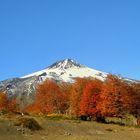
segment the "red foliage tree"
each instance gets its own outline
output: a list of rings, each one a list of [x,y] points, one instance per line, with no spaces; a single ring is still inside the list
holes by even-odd
[[[80,107],[80,113],[81,115],[90,116],[97,116],[98,112],[97,107],[97,105],[100,99],[100,97],[99,99],[102,88],[102,82],[98,80],[94,80],[92,81],[86,85],[85,90],[84,88],[83,94],[81,98]]]
[[[50,80],[46,80],[43,84],[39,85],[38,89],[37,90],[35,103],[33,105],[29,106],[27,110],[29,111],[29,110],[33,112],[35,112],[39,111],[38,113],[40,112],[45,114],[45,113],[49,114],[47,113],[64,113],[66,111],[67,107],[67,98],[65,92],[62,92],[60,86],[55,82]]]
[[[131,97],[132,89],[124,80],[119,78],[119,77],[111,75],[108,75],[108,76],[104,84],[102,92],[100,96],[101,100],[99,104],[98,103],[98,108],[101,112],[102,115],[107,116],[116,116],[120,117],[124,115],[125,113],[129,113],[130,109],[132,106],[132,101]]]
[[[17,102],[15,98],[11,99],[9,99],[7,106],[7,110],[10,112],[15,112],[19,111],[17,104]]]
[[[133,106],[132,105],[131,113],[137,117],[140,118],[140,84],[138,83],[133,83],[132,86],[134,91],[132,96],[133,98],[132,102]]]
[[[8,102],[7,94],[2,92],[0,92],[0,110],[7,110]]]
[[[7,94],[2,92],[0,92],[0,110],[4,110],[10,112],[16,112],[18,110],[17,105],[16,99],[15,98],[13,99],[8,98]]]
[[[74,82],[71,89],[70,100],[70,114],[74,116],[78,116],[76,117],[80,116],[80,106],[81,98],[83,94],[83,91],[86,85],[92,81],[91,79],[87,78],[76,78],[75,80],[75,84]]]
[[[72,85],[68,83],[62,82],[64,83],[62,83],[59,85],[62,93],[63,93],[63,103],[64,107],[63,105],[62,110],[64,110],[63,113],[67,113],[65,114],[69,115],[70,101],[70,97]]]
[[[40,107],[41,107],[39,103],[35,102],[34,103],[29,105],[25,108],[25,112],[36,114],[41,113]]]

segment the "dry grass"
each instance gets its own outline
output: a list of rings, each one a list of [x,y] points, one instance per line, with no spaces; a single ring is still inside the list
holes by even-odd
[[[121,126],[113,124],[103,124],[95,122],[87,122],[72,120],[52,120],[40,117],[34,117],[33,120],[28,118],[21,119],[21,117],[17,117],[16,115],[14,119],[12,116],[13,120],[4,119],[3,121],[0,121],[0,140],[49,140],[98,140],[139,140],[140,138],[140,128]],[[31,123],[31,125],[34,119],[36,120],[40,125],[43,129],[40,131],[25,131],[25,133],[21,133],[16,130],[20,127],[24,124],[25,129],[30,127],[29,123]],[[13,125],[15,121],[16,120],[20,122],[17,127]]]

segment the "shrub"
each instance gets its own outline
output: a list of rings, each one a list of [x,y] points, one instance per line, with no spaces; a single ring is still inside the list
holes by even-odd
[[[105,123],[109,123],[122,125],[131,126],[136,126],[137,124],[137,119],[132,115],[128,115],[123,118],[111,117],[106,117],[105,119]]]
[[[0,111],[0,115],[4,115],[7,114],[7,111],[3,109],[1,110]]]
[[[18,118],[18,121],[17,119],[14,125],[17,126],[21,126],[25,128],[27,128],[33,131],[39,130],[43,129],[41,127],[35,119],[31,118],[26,118],[22,117],[24,118]]]
[[[125,124],[122,124],[122,119],[121,118],[113,117],[106,117],[105,119],[105,123],[111,124],[109,123],[113,124],[117,124],[123,125]]]

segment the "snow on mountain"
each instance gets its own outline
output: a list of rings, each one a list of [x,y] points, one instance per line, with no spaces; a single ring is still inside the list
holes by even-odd
[[[0,81],[0,91],[4,91],[10,96],[8,97],[15,96],[20,98],[24,96],[27,97],[27,101],[31,101],[34,97],[34,94],[36,90],[38,84],[40,84],[47,79],[52,79],[58,82],[67,82],[72,83],[74,82],[74,78],[79,77],[83,78],[84,77],[91,77],[104,81],[106,78],[108,73],[102,72],[85,66],[80,64],[73,60],[69,59],[65,59],[57,62],[53,64],[47,68],[37,72],[24,76],[20,78],[15,78],[2,81]],[[131,82],[137,82],[137,81],[130,79],[125,78],[126,81]],[[121,76],[120,78],[122,78]]]
[[[57,62],[53,64],[47,68],[43,70],[27,75],[20,78],[27,78],[36,76],[41,78],[40,79],[41,81],[45,81],[47,78],[52,79],[54,79],[60,81],[69,82],[73,82],[73,79],[77,77],[82,77],[80,78],[87,77],[91,77],[96,78],[103,81],[103,79],[104,81],[107,75],[107,73],[95,70],[80,64],[73,60],[69,59],[64,59],[66,60],[62,60]]]

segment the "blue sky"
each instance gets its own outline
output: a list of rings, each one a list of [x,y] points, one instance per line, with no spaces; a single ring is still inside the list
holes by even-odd
[[[140,7],[140,0],[19,0],[0,0],[0,81],[9,78],[22,76],[44,68],[56,61],[66,58],[72,58],[79,62],[95,69],[113,73],[140,80]]]

